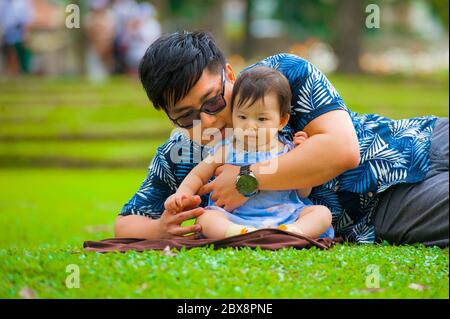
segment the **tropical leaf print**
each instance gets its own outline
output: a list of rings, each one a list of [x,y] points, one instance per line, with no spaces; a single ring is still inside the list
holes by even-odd
[[[377,179],[370,169],[367,169],[368,164],[363,164],[352,170],[345,172],[342,176],[340,184],[341,190],[349,191],[351,192],[360,193],[365,192],[370,189],[377,185]]]
[[[317,205],[322,205],[326,206],[331,210],[342,210],[339,202],[339,198],[336,192],[333,191],[322,186],[318,187],[314,187],[309,197],[314,204]]]
[[[364,218],[369,219],[372,217],[373,213],[377,206],[379,201],[379,197],[370,197],[365,194],[360,194],[359,196],[360,204],[360,208],[361,214]]]
[[[390,132],[393,137],[397,137],[399,138],[403,136],[414,136],[414,134],[416,134],[421,131],[421,126],[422,126],[424,122],[424,118],[412,118],[414,119],[410,119],[396,120],[389,123]]]
[[[164,182],[171,188],[175,188],[177,187],[177,183],[171,167],[167,161],[164,155],[164,154],[158,152],[155,156],[150,169],[154,175],[155,174],[158,177]]]
[[[282,61],[278,60],[277,63],[274,67],[284,74],[289,81],[301,83],[298,79],[303,79],[307,77],[311,74],[313,70],[313,66],[307,61],[297,56],[290,54],[281,54],[282,58]]]
[[[314,69],[312,74],[307,78],[303,85],[298,92],[297,104],[294,108],[295,111],[302,113],[309,113],[323,106],[337,102],[340,98],[337,92],[331,85],[321,72],[316,69]]]
[[[350,238],[351,238],[358,243],[362,244],[365,243],[370,244],[374,243],[374,242],[376,238],[376,234],[375,227],[371,225],[364,221],[364,222],[359,223],[355,226],[354,227],[351,233]]]
[[[343,235],[347,234],[352,230],[354,223],[353,219],[349,216],[345,210],[344,210],[337,221],[333,221],[333,225],[337,234]]]

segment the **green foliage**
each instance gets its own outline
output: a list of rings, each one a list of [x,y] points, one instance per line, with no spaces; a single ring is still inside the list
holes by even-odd
[[[429,1],[433,14],[438,17],[439,20],[444,27],[448,30],[449,28],[449,3],[448,1],[436,0],[429,0]]]
[[[335,35],[333,21],[338,5],[335,1],[328,2],[327,5],[323,5],[323,1],[319,0],[300,1],[296,0],[286,0],[284,1],[278,1],[277,9],[274,17],[285,22],[289,37],[296,40],[303,41],[310,37],[318,37],[328,42],[333,40]]]

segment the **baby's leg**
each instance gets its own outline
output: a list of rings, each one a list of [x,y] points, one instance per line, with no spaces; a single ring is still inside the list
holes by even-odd
[[[202,229],[202,233],[205,237],[213,239],[223,239],[223,238],[246,233],[255,230],[255,228],[245,226],[236,224],[231,222],[222,212],[214,210],[206,210],[202,215],[198,217],[196,223],[201,225]]]
[[[305,208],[301,211],[300,216],[294,224],[283,225],[279,227],[279,228],[294,232],[313,238],[318,238],[331,226],[332,216],[330,211],[327,207],[319,205],[314,206],[309,206]]]

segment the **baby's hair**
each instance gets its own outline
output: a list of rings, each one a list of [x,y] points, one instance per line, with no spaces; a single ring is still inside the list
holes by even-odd
[[[264,99],[265,96],[270,93],[275,93],[278,99],[281,117],[290,114],[291,106],[291,100],[292,96],[290,86],[288,80],[282,73],[275,69],[263,66],[257,66],[242,72],[238,77],[233,88],[231,100],[231,104],[232,110],[234,107],[238,108],[246,104],[250,105],[260,99]]]

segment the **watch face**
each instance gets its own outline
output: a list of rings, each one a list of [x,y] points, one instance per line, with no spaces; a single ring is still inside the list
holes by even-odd
[[[241,194],[250,194],[254,192],[257,188],[258,184],[256,178],[250,175],[240,175],[236,183],[236,186],[238,190]]]

